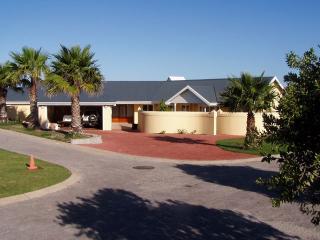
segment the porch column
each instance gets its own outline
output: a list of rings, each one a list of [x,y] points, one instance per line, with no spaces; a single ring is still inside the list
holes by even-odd
[[[42,128],[46,128],[46,124],[50,121],[48,121],[48,113],[47,106],[39,106],[38,109],[38,117],[41,129]]]
[[[102,106],[102,130],[108,130],[108,131],[112,130],[112,107],[110,106]]]
[[[176,112],[176,103],[174,103],[174,112]]]

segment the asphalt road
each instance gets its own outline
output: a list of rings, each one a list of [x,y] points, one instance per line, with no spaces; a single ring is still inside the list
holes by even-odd
[[[309,217],[301,214],[297,205],[283,205],[279,208],[272,208],[270,200],[273,194],[262,187],[255,185],[255,179],[260,176],[266,177],[275,173],[277,166],[256,162],[221,164],[205,164],[182,161],[168,161],[151,158],[136,157],[97,150],[80,146],[76,146],[12,132],[0,130],[0,148],[27,154],[33,154],[38,158],[65,166],[80,177],[76,183],[60,191],[36,198],[0,207],[0,239],[114,239],[196,239],[200,240],[217,239],[320,239],[320,229],[313,226],[309,221]],[[155,169],[135,169],[134,166],[151,166]]]

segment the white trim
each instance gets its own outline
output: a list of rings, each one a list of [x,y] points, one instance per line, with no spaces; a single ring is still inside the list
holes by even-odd
[[[269,83],[270,85],[274,83],[275,82],[282,88],[282,90],[286,89],[284,87],[280,82],[276,76],[274,76],[270,81]]]
[[[101,106],[110,105],[114,106],[118,104],[143,104],[150,105],[159,103],[159,101],[117,101],[113,102],[80,102],[80,105],[85,106]],[[71,105],[71,102],[38,102],[38,106],[67,106]],[[10,105],[28,105],[30,104],[29,101],[7,101],[7,104]]]
[[[80,102],[80,106],[103,106],[110,105],[114,106],[116,104],[113,102]],[[71,104],[71,102],[38,102],[38,106],[70,106]]]
[[[159,101],[116,101],[113,103],[118,104],[144,104],[149,105],[159,103]]]
[[[28,105],[31,103],[28,101],[7,101],[6,104],[9,105]]]
[[[188,90],[190,91],[202,101],[209,106],[215,106],[218,104],[216,103],[211,103],[200,94],[191,87],[188,85],[182,89],[166,101],[165,104],[167,105],[171,104],[174,98],[175,98],[185,91]]]

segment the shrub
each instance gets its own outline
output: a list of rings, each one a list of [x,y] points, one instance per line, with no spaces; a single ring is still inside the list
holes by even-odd
[[[179,129],[177,130],[178,134],[187,134],[187,131],[184,129]]]
[[[259,179],[259,182],[267,185],[278,192],[280,195],[273,199],[273,205],[278,207],[281,203],[290,202],[299,202],[302,212],[312,215],[311,222],[317,225],[320,223],[320,130],[319,126],[320,122],[320,113],[319,109],[320,103],[320,58],[316,54],[313,48],[303,54],[303,56],[299,56],[292,52],[287,55],[287,65],[294,70],[284,77],[288,85],[283,97],[281,99],[277,108],[280,118],[264,115],[265,128],[268,135],[267,140],[273,143],[279,144],[286,147],[285,151],[280,151],[280,157],[268,155],[263,160],[267,162],[277,161],[279,165],[279,173],[267,179]]]
[[[160,102],[159,106],[159,110],[162,111],[169,111],[170,109],[168,105],[166,105],[164,100],[162,99]]]

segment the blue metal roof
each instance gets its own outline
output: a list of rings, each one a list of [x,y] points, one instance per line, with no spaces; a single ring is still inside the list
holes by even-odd
[[[125,101],[140,102],[145,101],[158,102],[162,100],[166,101],[187,86],[191,87],[202,96],[210,103],[217,103],[221,102],[220,94],[222,93],[229,83],[229,79],[225,78],[226,79],[206,79],[192,80],[170,81],[103,81],[103,90],[99,94],[92,96],[82,93],[80,97],[81,102],[110,102]],[[70,97],[65,94],[61,94],[51,97],[46,96],[45,91],[41,86],[38,92],[38,102],[50,102],[54,103],[65,102],[70,102]],[[17,101],[28,101],[28,91],[27,89],[22,93],[17,93],[11,90],[8,91],[7,100],[12,102]],[[272,77],[265,77],[265,81],[271,81]]]

